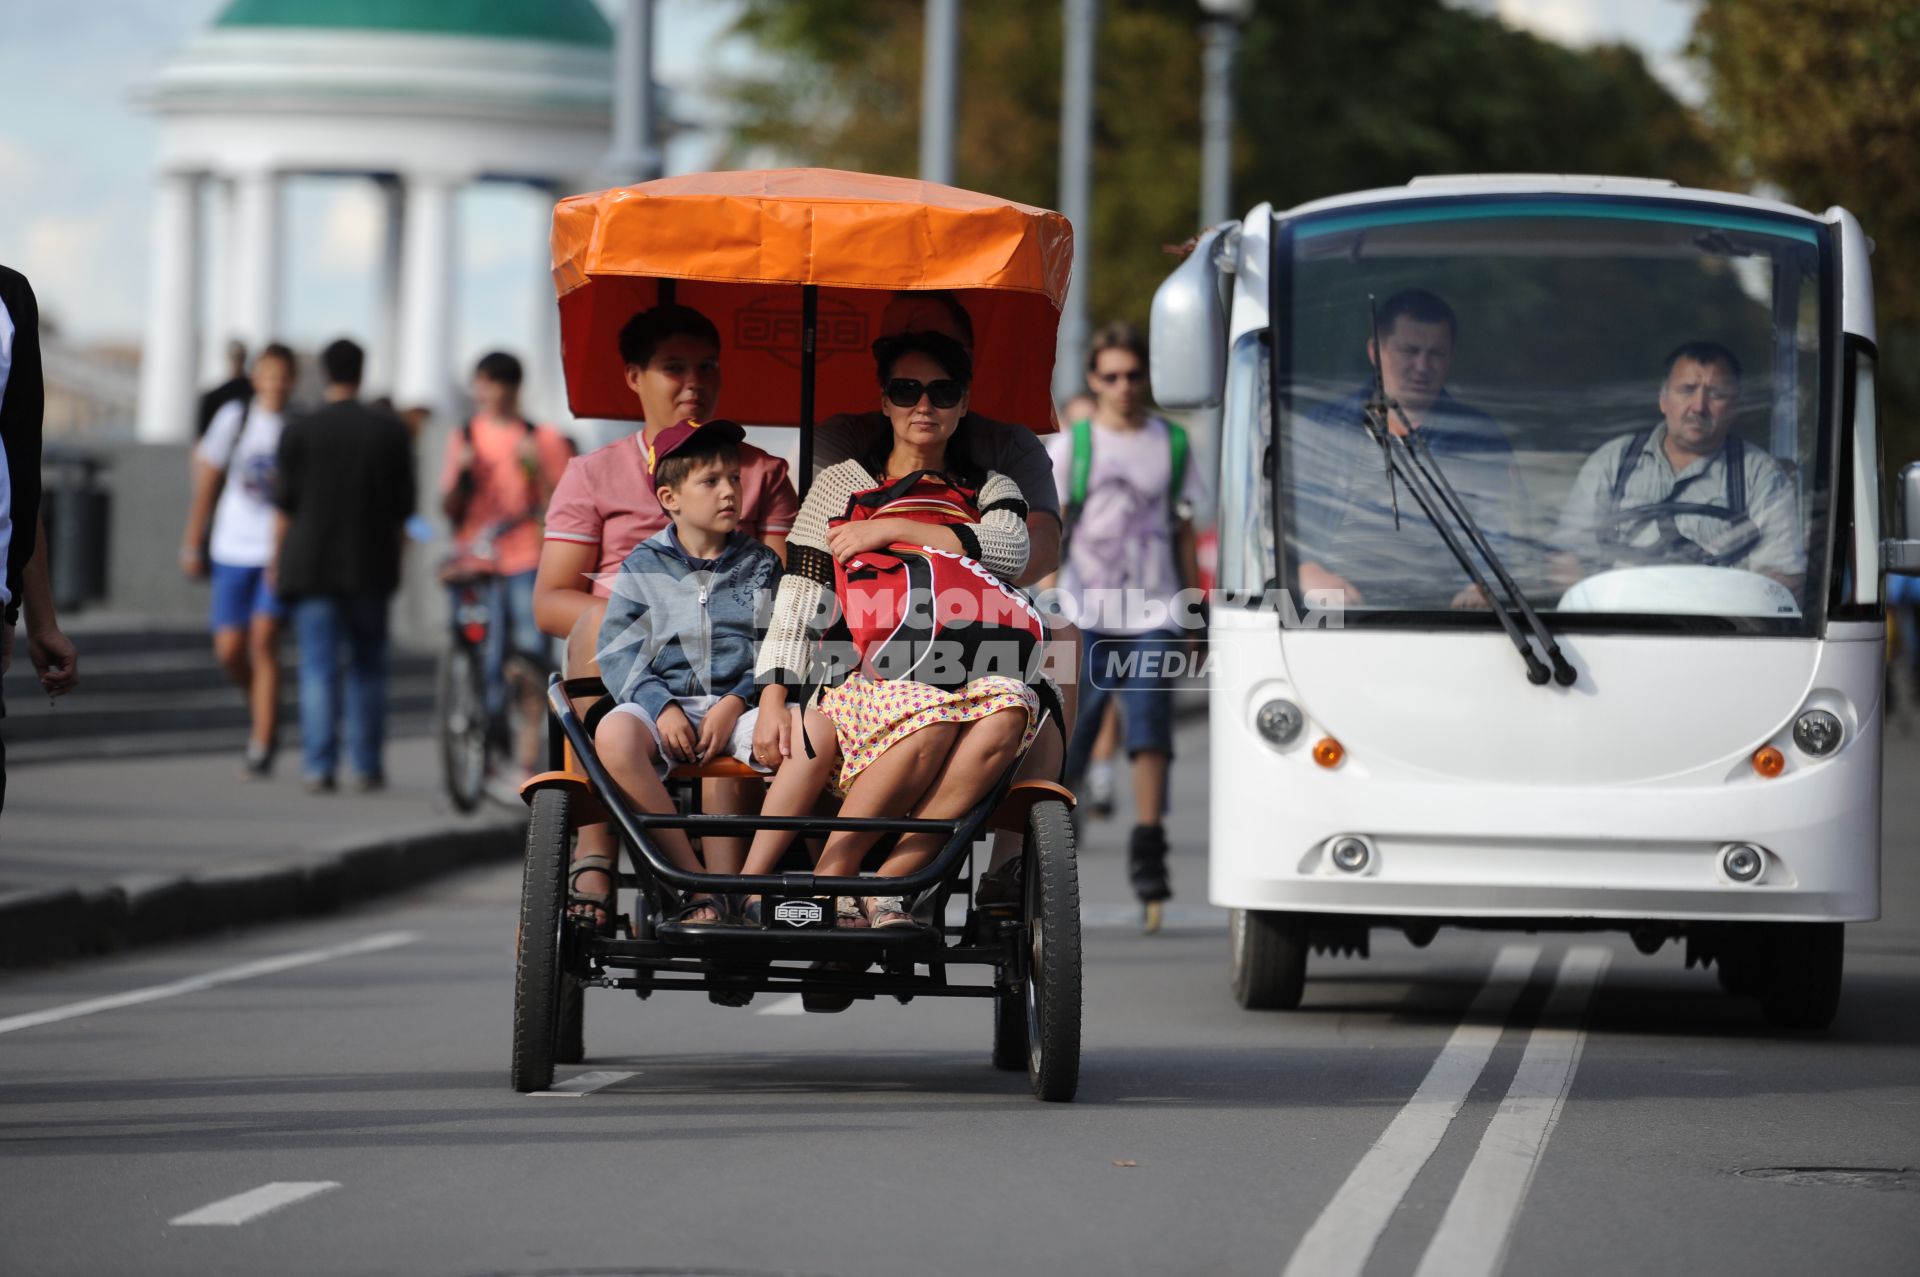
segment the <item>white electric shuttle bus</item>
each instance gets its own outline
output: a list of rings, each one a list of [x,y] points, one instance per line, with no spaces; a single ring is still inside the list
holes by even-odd
[[[1885,570],[1920,567],[1920,541],[1884,540],[1868,240],[1853,216],[1639,179],[1516,176],[1428,179],[1278,211],[1266,205],[1204,235],[1154,299],[1151,378],[1161,405],[1221,408],[1219,601],[1211,614],[1211,901],[1231,910],[1231,983],[1245,1007],[1296,1006],[1310,952],[1366,953],[1371,929],[1394,928],[1423,945],[1442,927],[1627,930],[1648,954],[1672,940],[1780,1026],[1824,1027],[1838,1004],[1844,924],[1878,917]],[[1907,536],[1920,536],[1920,471],[1902,477]]]

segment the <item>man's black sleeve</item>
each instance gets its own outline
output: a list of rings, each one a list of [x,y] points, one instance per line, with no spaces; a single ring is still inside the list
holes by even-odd
[[[34,549],[41,502],[41,459],[44,391],[36,298],[26,276],[0,265],[0,295],[15,330],[11,364],[4,393],[0,398],[0,447],[4,447],[10,486],[11,538],[4,570],[11,603],[7,605],[5,623],[11,623],[18,617],[24,568]]]

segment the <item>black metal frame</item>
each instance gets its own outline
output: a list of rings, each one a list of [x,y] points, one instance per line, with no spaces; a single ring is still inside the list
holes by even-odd
[[[1010,766],[982,801],[957,820],[638,813],[622,801],[571,698],[594,693],[555,675],[549,680],[550,756],[557,771],[563,743],[569,745],[620,837],[613,882],[640,893],[631,939],[572,928],[563,963],[587,986],[631,989],[644,998],[658,988],[742,992],[813,992],[909,998],[916,996],[991,997],[1026,978],[1019,931],[1024,908],[1016,903],[981,907],[971,903],[971,851],[1010,788],[1018,765]],[[809,873],[730,875],[681,870],[667,859],[650,835],[659,829],[680,829],[692,836],[784,829],[816,835],[840,831],[941,834],[947,840],[933,860],[915,873],[894,878],[820,876]],[[880,929],[791,928],[776,923],[773,910],[780,899],[873,895],[909,896],[923,926]],[[661,921],[694,893],[761,895],[764,921],[758,926]],[[948,965],[987,965],[996,969],[992,984],[951,984],[946,977]],[[945,922],[946,904],[956,886],[969,895],[968,920],[958,926]],[[824,962],[863,964],[859,970],[825,970],[772,964]]]

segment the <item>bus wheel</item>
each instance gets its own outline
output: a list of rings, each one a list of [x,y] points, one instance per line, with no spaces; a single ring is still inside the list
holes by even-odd
[[[1310,937],[1305,917],[1299,914],[1235,909],[1230,914],[1230,970],[1234,997],[1245,1009],[1296,1009],[1302,999]]]
[[[1769,926],[1764,934],[1762,956],[1765,967],[1765,984],[1761,995],[1764,1018],[1769,1025],[1782,1029],[1814,1030],[1827,1028],[1837,1012],[1843,969],[1844,925],[1837,923],[1791,923]]]
[[[1719,984],[1726,994],[1736,997],[1757,997],[1765,992],[1767,978],[1764,944],[1764,929],[1740,924],[1728,928],[1723,932],[1714,950],[1714,964]]]

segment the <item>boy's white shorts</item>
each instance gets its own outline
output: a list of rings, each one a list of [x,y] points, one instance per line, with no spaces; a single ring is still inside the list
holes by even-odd
[[[752,755],[752,743],[758,709],[750,705],[736,720],[729,742],[719,756],[730,756],[762,773],[769,773],[772,769],[755,762]],[[664,742],[656,721],[640,705],[632,703],[620,703],[606,715],[627,714],[640,720],[653,736],[656,746],[656,772],[663,780],[677,763],[668,758]],[[719,696],[703,695],[675,698],[671,703],[679,706],[697,733],[706,715],[721,700]]]

